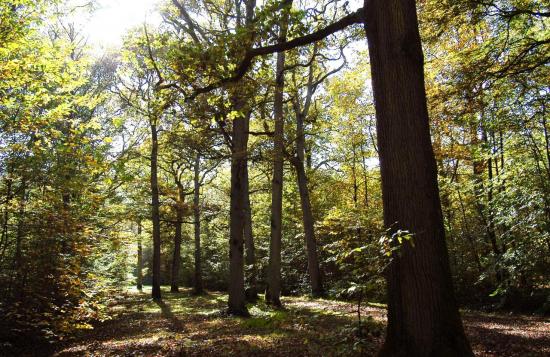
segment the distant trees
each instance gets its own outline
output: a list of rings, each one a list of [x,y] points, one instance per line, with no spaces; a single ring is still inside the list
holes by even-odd
[[[0,3],[0,71],[2,75],[0,91],[0,283],[3,287],[0,296],[0,312],[4,318],[0,323],[1,339],[35,341],[46,338],[55,339],[59,334],[70,332],[77,323],[84,325],[95,318],[101,318],[101,311],[97,304],[111,286],[124,280],[119,273],[125,266],[102,265],[101,271],[93,268],[103,260],[123,262],[122,253],[109,249],[120,243],[117,229],[110,226],[112,177],[111,169],[111,123],[99,114],[109,105],[109,98],[105,94],[113,84],[113,68],[107,58],[94,60],[84,55],[79,29],[62,21],[62,15],[50,21],[42,16],[49,5],[41,1],[9,1]],[[81,302],[86,295],[87,304]]]
[[[421,16],[425,41],[430,57],[427,73],[440,73],[440,76],[428,75],[428,97],[436,142],[436,155],[439,161],[445,210],[450,239],[451,257],[466,253],[467,259],[451,259],[458,278],[458,286],[463,298],[471,301],[486,301],[489,294],[503,306],[525,303],[536,304],[544,298],[537,294],[528,297],[519,292],[527,286],[535,286],[538,282],[525,280],[526,276],[537,276],[526,272],[541,269],[541,265],[527,263],[541,260],[536,252],[548,252],[546,234],[540,234],[547,225],[545,189],[538,185],[546,175],[543,167],[547,167],[546,148],[545,110],[540,101],[549,95],[538,78],[544,78],[546,70],[542,53],[548,48],[548,33],[542,30],[548,20],[548,7],[537,2],[528,1],[521,4],[506,1],[501,3],[485,2],[446,4],[455,16],[443,13],[441,5],[431,1],[423,4],[421,13],[428,13],[432,16]],[[527,202],[540,202],[539,209],[527,209],[523,204]],[[437,36],[431,30],[435,27],[442,28]],[[479,288],[474,292],[470,288],[474,283]],[[531,187],[524,191],[518,187]]]
[[[171,105],[171,101],[156,88],[156,84],[160,79],[158,73],[148,65],[153,55],[149,36],[146,32],[143,38],[137,38],[137,43],[132,46],[137,56],[130,59],[127,66],[121,69],[119,76],[121,84],[118,93],[121,100],[131,111],[137,114],[147,121],[150,137],[150,150],[149,157],[150,169],[151,220],[153,227],[152,231],[153,245],[153,267],[152,296],[155,300],[161,298],[160,286],[161,282],[161,248],[159,176],[158,172],[159,166],[159,132],[162,118],[165,114],[166,109]]]

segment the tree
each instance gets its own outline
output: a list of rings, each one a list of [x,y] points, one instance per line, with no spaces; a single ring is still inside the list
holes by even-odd
[[[310,114],[314,94],[322,83],[331,75],[336,73],[344,67],[345,61],[338,67],[325,73],[317,73],[316,68],[319,66],[315,58],[321,55],[318,44],[314,44],[306,76],[307,80],[304,86],[305,94],[301,97],[300,89],[296,82],[296,77],[293,72],[294,84],[297,88],[292,102],[296,121],[295,137],[295,155],[290,158],[290,162],[295,167],[302,211],[302,220],[304,229],[305,243],[307,259],[307,267],[310,280],[312,296],[317,297],[322,296],[324,292],[317,250],[317,242],[315,236],[314,225],[314,221],[305,164],[306,141],[305,122]],[[344,57],[342,51],[340,57]]]
[[[271,216],[271,230],[270,249],[266,295],[266,301],[275,306],[281,306],[280,298],[281,288],[281,252],[282,218],[283,180],[284,138],[284,104],[283,100],[284,92],[284,80],[285,52],[278,52],[276,62],[274,103],[273,107],[275,126],[274,136],[273,163]],[[279,26],[279,42],[284,42],[286,39],[288,24],[288,10],[284,9],[283,17]],[[290,2],[289,7],[293,4]]]
[[[109,106],[109,99],[105,94],[113,85],[113,68],[107,58],[93,59],[84,54],[81,35],[76,27],[63,19],[64,9],[50,17],[43,16],[55,2],[29,1],[7,1],[0,4],[0,70],[2,77],[0,88],[0,218],[0,282],[5,287],[0,295],[1,314],[6,317],[1,323],[2,338],[14,341],[41,342],[72,331],[77,323],[87,324],[93,316],[100,317],[97,301],[120,276],[113,266],[102,265],[103,269],[92,274],[93,266],[104,259],[118,260],[121,256],[107,250],[119,242],[108,213],[116,196],[109,192],[112,166],[110,132],[113,128],[112,124],[99,115]]]
[[[539,284],[526,276],[534,276],[526,271],[537,270],[542,267],[528,262],[541,261],[536,256],[550,247],[540,229],[534,230],[528,227],[546,227],[548,220],[544,218],[548,191],[539,184],[547,166],[544,157],[544,109],[539,105],[541,97],[547,96],[539,79],[547,75],[543,53],[548,45],[548,32],[543,29],[548,22],[547,7],[539,2],[480,2],[476,1],[442,2],[427,1],[421,4],[420,17],[424,45],[428,56],[426,70],[428,101],[434,139],[434,148],[438,164],[452,268],[457,280],[457,289],[461,301],[477,301],[500,306],[521,306],[531,299],[522,292],[532,290],[528,287]],[[521,211],[519,201],[540,201],[540,210]],[[519,184],[516,180],[518,170],[532,172],[521,176],[531,178]],[[526,155],[520,161],[517,150],[520,145]],[[533,191],[517,190],[517,186],[537,188]]]
[[[381,355],[441,355],[456,356],[473,355],[465,336],[454,295],[446,245],[437,179],[437,173],[430,135],[424,83],[423,58],[414,0],[393,0],[383,4],[379,1],[365,3],[365,24],[369,48],[377,124],[377,134],[381,168],[384,209],[384,223],[395,240],[400,231],[408,231],[415,244],[406,243],[394,254],[388,273],[388,327],[385,345],[381,351]]]
[[[137,289],[141,291],[142,289],[143,283],[143,260],[142,237],[142,226],[141,219],[138,219],[137,224],[137,280],[136,285]]]
[[[244,232],[246,224],[245,208],[247,183],[245,182],[248,178],[246,174],[247,170],[248,122],[249,118],[246,114],[246,100],[245,93],[240,92],[238,88],[231,88],[231,100],[235,116],[233,120],[232,131],[231,185],[230,228],[229,246],[230,264],[228,312],[232,314],[239,315],[248,315],[244,282]],[[251,26],[254,15],[255,0],[247,0],[245,4],[245,28],[250,31],[247,27]],[[237,19],[237,28],[242,28],[242,19]],[[240,4],[236,4],[240,13]]]
[[[172,104],[172,99],[164,92],[160,90],[157,85],[161,79],[159,72],[155,69],[156,64],[153,52],[153,44],[145,26],[143,36],[134,39],[135,43],[128,43],[126,63],[122,68],[119,74],[119,88],[117,92],[122,102],[131,110],[147,120],[150,136],[150,154],[149,158],[151,206],[151,219],[153,226],[152,234],[153,242],[153,270],[152,295],[153,299],[161,299],[160,285],[161,281],[161,247],[159,178],[158,174],[159,140],[160,121],[166,110]],[[130,46],[136,53],[130,52]]]
[[[409,232],[414,238],[414,248],[408,242],[402,246],[399,254],[395,254],[388,273],[388,331],[382,355],[423,355],[430,354],[453,355],[472,355],[471,349],[464,333],[454,294],[446,244],[437,179],[437,173],[430,135],[424,83],[423,57],[416,13],[416,3],[412,0],[393,0],[383,4],[378,1],[365,1],[364,8],[314,33],[275,45],[250,50],[238,68],[235,77],[247,71],[255,56],[283,51],[317,41],[354,23],[364,22],[368,41],[377,121],[377,133],[381,167],[385,223],[394,239],[400,231]]]
[[[183,221],[185,214],[185,201],[186,197],[189,193],[184,186],[183,178],[186,168],[184,164],[178,160],[172,160],[170,170],[177,188],[177,191],[175,201],[175,205],[176,215],[174,223],[175,227],[174,238],[174,243],[172,261],[172,266],[170,280],[171,278],[171,292],[179,292],[179,283],[181,260],[182,229]]]

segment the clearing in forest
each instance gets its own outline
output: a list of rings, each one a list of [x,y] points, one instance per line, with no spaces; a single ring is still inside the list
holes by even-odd
[[[236,318],[227,316],[222,312],[227,302],[227,295],[220,293],[210,292],[202,296],[193,296],[190,290],[183,289],[181,293],[169,293],[167,289],[163,289],[163,300],[155,302],[150,297],[150,291],[129,290],[121,294],[110,308],[112,319],[96,326],[93,330],[85,331],[58,349],[54,356],[214,356],[226,355],[241,356],[339,356],[374,355],[384,340],[385,309],[371,305],[362,308],[362,338],[357,332],[357,305],[347,302],[299,297],[283,297],[285,309],[273,310],[260,301],[255,305],[250,305],[251,318]],[[464,312],[463,316],[468,336],[477,355],[482,356],[548,356],[550,352],[550,322],[546,318],[518,315],[498,315],[475,312]]]

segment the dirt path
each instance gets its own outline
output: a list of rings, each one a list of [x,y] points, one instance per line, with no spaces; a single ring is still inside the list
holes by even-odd
[[[251,308],[252,318],[247,319],[227,317],[220,312],[226,304],[226,296],[218,293],[211,293],[205,296],[194,297],[187,291],[175,294],[165,292],[163,302],[152,302],[147,291],[141,293],[136,291],[126,293],[111,309],[113,318],[101,324],[94,329],[83,333],[74,340],[59,349],[53,356],[221,356],[341,356],[374,355],[383,340],[385,312],[382,308],[368,306],[362,309],[363,325],[363,338],[357,338],[356,309],[349,303],[325,300],[309,300],[305,298],[284,298],[285,310],[274,311],[261,304]],[[468,336],[478,356],[550,356],[550,322],[545,318],[513,315],[504,316],[475,313],[464,313],[464,320]]]

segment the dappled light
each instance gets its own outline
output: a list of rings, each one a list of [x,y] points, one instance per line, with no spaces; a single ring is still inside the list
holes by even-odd
[[[112,0],[0,0],[0,356],[238,356],[525,357],[550,355],[550,61],[550,7],[547,1],[527,0]]]

